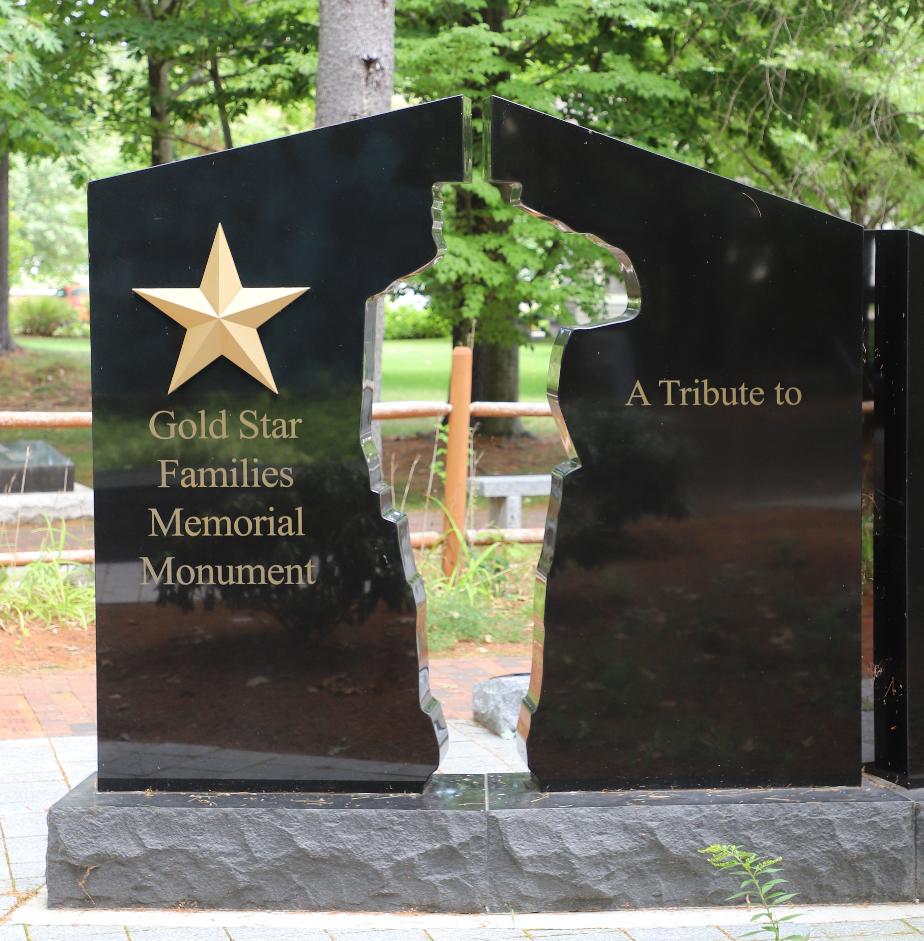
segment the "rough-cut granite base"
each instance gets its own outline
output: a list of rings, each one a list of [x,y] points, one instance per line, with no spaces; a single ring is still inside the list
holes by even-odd
[[[473,716],[476,721],[500,737],[511,738],[515,733],[522,702],[528,690],[530,674],[510,674],[491,678],[474,685],[472,697]]]
[[[711,842],[732,842],[785,857],[786,874],[801,903],[909,901],[919,896],[915,819],[922,807],[911,793],[868,778],[862,788],[725,791],[541,793],[527,775],[439,776],[423,795],[97,793],[91,777],[49,810],[48,895],[52,907],[198,907],[202,909],[259,909],[478,912],[581,910],[722,904],[732,889],[696,851]]]

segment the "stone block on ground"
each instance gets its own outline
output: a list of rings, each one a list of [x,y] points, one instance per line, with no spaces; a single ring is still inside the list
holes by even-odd
[[[798,895],[797,904],[905,902],[916,897],[915,804],[891,788],[867,785],[863,788],[799,789],[783,790],[656,792],[583,792],[550,794],[527,810],[528,792],[505,801],[496,788],[489,791],[488,869],[492,911],[569,911],[722,905],[738,885],[710,867],[698,850],[714,842],[734,843],[753,851],[783,857],[784,875]]]
[[[509,738],[514,735],[523,698],[526,694],[529,684],[529,673],[493,677],[488,680],[475,684],[473,688],[472,702],[474,720],[500,737]]]
[[[713,869],[698,851],[712,842],[733,842],[762,853],[780,855],[799,904],[909,902],[917,897],[916,801],[906,793],[869,778],[862,788],[665,791],[543,792],[529,774],[449,775],[436,775],[423,794],[211,793],[97,792],[91,777],[49,811],[47,875],[49,907],[249,909],[253,910],[495,912],[579,911],[721,905],[736,886]]]

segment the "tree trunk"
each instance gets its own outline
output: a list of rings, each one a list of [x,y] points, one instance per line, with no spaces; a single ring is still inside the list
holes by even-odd
[[[12,339],[9,318],[9,298],[10,290],[9,267],[10,260],[9,245],[9,153],[4,153],[0,158],[0,352],[8,352],[17,348]]]
[[[225,149],[231,149],[233,145],[232,133],[225,100],[224,90],[221,78],[217,55],[213,53],[210,57],[209,71],[213,86],[213,90],[222,131],[223,141]]]
[[[519,401],[519,348],[476,342],[474,347],[472,401]],[[503,436],[521,435],[526,433],[520,418],[491,418],[477,420],[481,434]]]
[[[316,128],[390,111],[393,86],[394,60],[395,0],[320,0],[319,43],[319,58],[316,85]],[[384,302],[380,298],[374,308],[375,347],[372,367],[373,401],[381,399],[381,359],[384,336]]]
[[[174,154],[169,115],[169,62],[148,57],[148,89],[151,125],[151,165],[155,166],[173,161]]]
[[[320,0],[319,56],[316,92],[316,126],[321,127],[383,112],[390,110],[393,85],[395,0]]]

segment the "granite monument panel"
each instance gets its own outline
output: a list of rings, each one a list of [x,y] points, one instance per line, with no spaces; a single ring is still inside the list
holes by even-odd
[[[924,622],[924,549],[919,535],[924,529],[924,516],[915,491],[918,484],[915,469],[924,459],[924,438],[918,429],[924,416],[924,391],[915,374],[924,352],[924,236],[908,231],[870,232],[875,306],[875,357],[877,380],[875,421],[876,463],[874,560],[875,772],[912,787],[924,787],[924,711],[916,699],[924,685],[924,661],[918,647]]]
[[[366,301],[435,259],[440,230],[433,186],[466,177],[468,120],[464,99],[454,98],[95,182],[89,191],[97,576],[99,787],[104,790],[420,790],[438,763],[447,729],[429,689],[422,586],[414,568],[405,518],[392,505],[371,426],[373,320]]]
[[[622,260],[633,301],[620,321],[563,329],[557,339],[549,377],[549,397],[571,457],[556,469],[540,570],[532,675],[519,726],[532,772],[549,789],[856,785],[860,779],[859,681],[861,353],[863,314],[863,230],[854,224],[503,100],[493,99],[489,141],[491,174],[525,210],[602,241]]]

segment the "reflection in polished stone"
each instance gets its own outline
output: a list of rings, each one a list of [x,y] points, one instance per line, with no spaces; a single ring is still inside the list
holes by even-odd
[[[612,808],[628,806],[646,806],[651,807],[692,805],[705,806],[741,804],[778,805],[782,803],[891,803],[908,801],[907,795],[874,776],[863,776],[860,786],[756,788],[675,789],[667,790],[596,790],[551,791],[544,789],[535,777],[529,774],[488,774],[487,779],[487,801],[491,811],[572,808]]]
[[[382,810],[433,810],[484,811],[486,807],[486,775],[434,774],[420,793],[398,792],[386,793],[370,791],[332,793],[324,790],[312,792],[301,789],[289,791],[241,791],[171,790],[146,792],[143,796],[144,807],[151,809],[201,807],[244,809],[264,808],[279,809]],[[140,795],[135,791],[99,789],[96,775],[91,775],[76,786],[66,800],[86,802],[96,808],[137,807]]]
[[[433,185],[465,176],[465,102],[456,98],[97,182],[90,187],[90,227],[97,574],[100,786],[105,789],[420,790],[437,765],[446,732],[441,710],[430,694],[420,580],[414,568],[405,517],[393,508],[371,431],[370,342],[365,301],[435,259]],[[220,227],[249,300],[278,286],[311,286],[268,319],[259,304],[237,311],[217,279],[215,300],[240,343],[228,345],[213,330],[208,358],[188,347],[193,333],[132,292],[142,286],[199,310],[203,265]],[[190,368],[171,384],[184,346]],[[255,364],[264,351],[272,382]]]
[[[573,457],[555,471],[542,559],[531,687],[519,722],[531,769],[547,789],[848,785],[859,781],[860,418],[863,237],[861,227],[495,98],[492,117],[492,176],[520,195],[522,207],[617,248],[634,268],[641,304],[620,322],[561,330],[550,369],[550,399]]]

